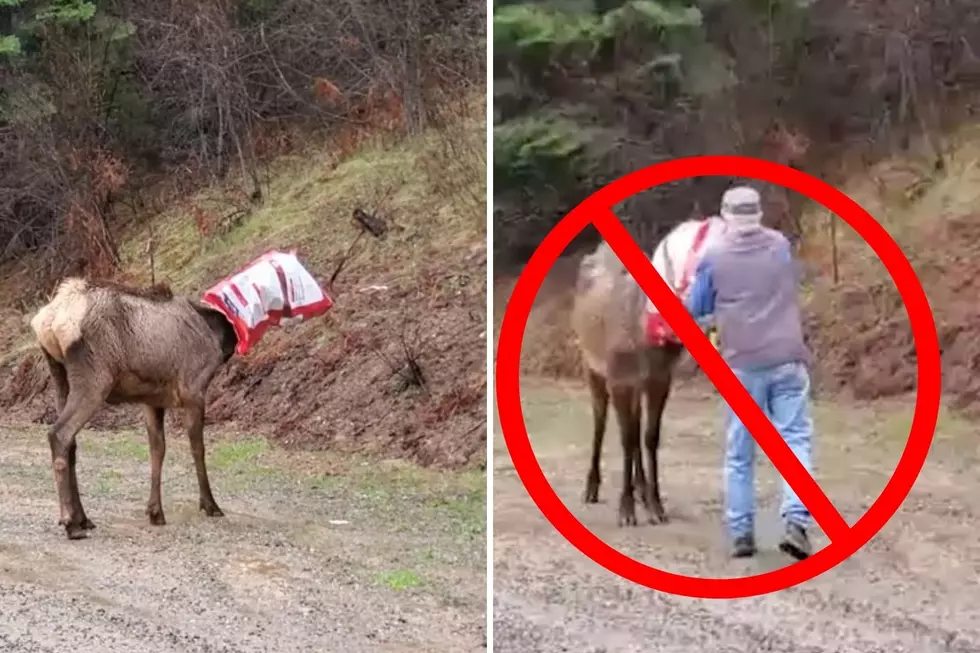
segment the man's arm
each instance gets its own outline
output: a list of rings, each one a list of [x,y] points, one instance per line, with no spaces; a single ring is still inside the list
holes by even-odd
[[[696,270],[694,280],[685,303],[686,308],[697,321],[714,313],[716,292],[713,283],[711,257],[705,256],[700,262]]]

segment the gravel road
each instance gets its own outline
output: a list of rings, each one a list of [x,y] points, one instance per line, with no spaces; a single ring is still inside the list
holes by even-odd
[[[486,589],[485,475],[481,472],[439,473],[396,464],[380,466],[318,454],[286,454],[256,438],[213,439],[207,444],[212,486],[226,518],[210,519],[198,513],[196,481],[183,432],[171,428],[163,481],[166,527],[150,527],[143,513],[148,492],[149,473],[144,433],[81,433],[79,443],[79,481],[87,513],[97,526],[88,539],[69,543],[60,527],[44,429],[7,425],[0,428],[0,651],[73,653],[391,651],[476,651],[485,649]]]
[[[980,652],[980,569],[978,441],[975,427],[944,414],[928,460],[908,500],[880,534],[842,565],[793,589],[761,597],[728,601],[690,599],[656,592],[631,583],[599,567],[562,538],[536,509],[515,473],[497,425],[494,443],[494,650],[501,652],[606,652],[771,651],[791,653]],[[667,409],[663,434],[661,483],[671,523],[617,529],[615,508],[621,483],[618,433],[611,415],[607,433],[599,504],[587,506],[581,502],[591,443],[591,414],[586,394],[580,386],[550,386],[525,380],[522,389],[525,416],[538,460],[561,498],[583,523],[615,548],[660,569],[697,576],[747,576],[792,563],[777,550],[779,477],[763,454],[758,463],[760,556],[751,560],[729,560],[721,531],[722,442],[719,399],[713,390],[689,386],[676,391]],[[852,525],[880,494],[899,458],[909,431],[912,399],[903,402],[857,405],[817,404],[816,480]],[[825,546],[828,540],[817,530],[814,548]]]

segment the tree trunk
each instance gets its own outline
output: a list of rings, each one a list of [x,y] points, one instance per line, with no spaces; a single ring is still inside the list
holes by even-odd
[[[408,134],[413,135],[422,132],[426,126],[426,114],[423,95],[421,68],[421,54],[422,42],[420,9],[419,0],[408,0],[407,5],[405,41],[403,51],[402,67],[404,72],[402,86],[403,117],[405,128]]]

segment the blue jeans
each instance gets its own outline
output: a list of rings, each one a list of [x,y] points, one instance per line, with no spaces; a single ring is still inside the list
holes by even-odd
[[[788,363],[765,368],[733,371],[773,424],[802,465],[812,474],[811,457],[811,444],[813,425],[809,408],[810,396],[810,378],[806,367],[800,363]],[[725,518],[731,538],[753,534],[755,497],[754,476],[755,440],[726,403],[725,506]],[[784,522],[808,528],[811,520],[810,513],[785,480],[782,485],[783,495],[780,513]]]

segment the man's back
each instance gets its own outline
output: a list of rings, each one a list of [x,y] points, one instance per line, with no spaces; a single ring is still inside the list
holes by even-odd
[[[778,232],[761,226],[763,215],[759,193],[749,186],[738,186],[724,192],[720,212],[728,227],[724,236],[702,257],[685,304],[696,320],[714,314],[722,346],[722,355],[737,373],[755,403],[764,410],[799,462],[810,472],[812,421],[809,414],[809,351],[804,343],[797,294],[798,274],[787,239]],[[725,469],[725,520],[733,546],[733,557],[753,556],[756,550],[754,531],[754,439],[728,405],[726,420]],[[786,529],[778,548],[798,560],[810,556],[811,547],[806,531],[811,521],[809,511],[785,480],[780,514]]]
[[[709,266],[715,293],[715,317],[724,357],[732,367],[746,369],[758,368],[790,362],[810,363],[810,354],[803,340],[800,312],[798,302],[798,275],[788,240],[777,231],[762,227],[730,231],[706,254],[703,263]]]

